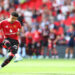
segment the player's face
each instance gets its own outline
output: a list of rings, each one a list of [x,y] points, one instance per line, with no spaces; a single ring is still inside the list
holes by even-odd
[[[19,17],[10,16],[11,21],[12,23],[16,21],[18,18]]]

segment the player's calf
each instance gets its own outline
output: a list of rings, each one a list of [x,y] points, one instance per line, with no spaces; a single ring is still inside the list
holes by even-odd
[[[13,53],[9,53],[11,54],[8,56],[8,59],[7,57],[1,65],[0,68],[4,67],[5,66],[13,59],[14,55]]]
[[[3,67],[7,65],[13,58],[14,56],[17,52],[18,46],[16,45],[11,46],[10,42],[6,42],[5,44],[10,51],[10,54],[9,55],[1,65],[1,67]]]

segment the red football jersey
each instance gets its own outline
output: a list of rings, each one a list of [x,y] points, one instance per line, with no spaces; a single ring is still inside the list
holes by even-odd
[[[15,34],[21,29],[21,25],[19,21],[15,21],[14,23],[11,23],[7,20],[3,20],[0,24],[0,29],[2,29],[4,34],[5,39],[6,38],[10,38],[13,39],[18,40],[18,35]]]
[[[33,41],[35,42],[39,42],[41,39],[41,35],[39,34],[41,34],[37,29],[34,33],[33,31]]]
[[[54,41],[58,35],[57,31],[56,30],[52,30],[55,32],[50,32],[49,37],[50,40]]]
[[[2,31],[0,29],[0,43],[2,43],[4,39],[4,36]]]
[[[33,43],[32,42],[32,36],[33,36],[32,32],[27,32],[25,33],[26,39],[26,45]]]

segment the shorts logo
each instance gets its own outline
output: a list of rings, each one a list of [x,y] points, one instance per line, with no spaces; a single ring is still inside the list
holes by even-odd
[[[16,49],[18,48],[16,45],[12,46]]]

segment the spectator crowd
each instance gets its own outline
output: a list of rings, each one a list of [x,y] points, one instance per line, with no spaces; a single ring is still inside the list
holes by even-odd
[[[22,30],[20,34],[19,41],[20,45],[18,50],[18,54],[23,57],[40,58],[49,58],[50,53],[51,51],[52,58],[59,58],[59,54],[57,49],[56,51],[56,46],[59,45],[66,45],[68,42],[70,38],[70,36],[68,35],[71,30],[72,26],[75,22],[75,0],[0,0],[0,21],[4,20],[5,19],[9,18],[11,12],[15,11],[19,14],[19,18],[18,19],[20,22],[22,26]],[[3,40],[3,35],[1,31],[0,32],[0,39]],[[1,55],[2,53],[2,51],[0,51]],[[2,42],[1,40],[0,43]],[[5,55],[5,52],[4,53]]]

